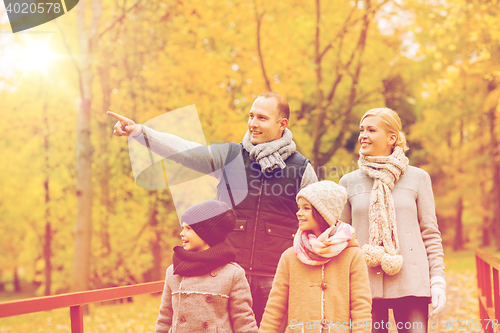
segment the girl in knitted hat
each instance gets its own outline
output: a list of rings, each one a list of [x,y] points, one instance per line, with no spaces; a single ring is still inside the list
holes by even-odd
[[[371,318],[371,300],[367,272],[362,252],[354,236],[354,230],[350,225],[337,221],[348,196],[344,188],[331,181],[322,181],[305,186],[297,195],[299,228],[295,235],[293,246],[284,252],[280,259],[270,295],[259,331],[277,333],[286,319],[286,332],[368,332]]]
[[[408,165],[408,158],[404,155],[408,149],[404,135],[401,131],[401,122],[399,116],[392,110],[385,108],[378,108],[367,111],[360,121],[360,132],[358,140],[361,146],[358,164],[360,169],[341,177],[340,184],[347,189],[348,199],[340,220],[349,223],[355,228],[367,262],[373,301],[373,332],[387,332],[391,325],[388,321],[388,309],[393,308],[397,328],[399,332],[427,332],[428,314],[428,304],[432,303],[433,314],[439,312],[445,305],[445,288],[443,250],[435,213],[435,207],[430,177],[424,170]]]
[[[167,269],[165,283],[155,333],[231,332],[240,333],[256,333],[258,330],[251,306],[252,304],[250,289],[243,268],[234,262],[236,254],[224,241],[228,233],[234,229],[236,217],[232,209],[224,202],[209,200],[193,206],[186,210],[181,218],[182,226],[181,237],[184,245],[174,247],[173,264]]]

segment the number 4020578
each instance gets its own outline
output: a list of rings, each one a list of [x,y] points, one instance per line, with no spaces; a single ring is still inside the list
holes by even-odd
[[[60,13],[62,9],[61,7],[61,3],[49,3],[51,2],[43,3],[29,3],[18,2],[14,3],[9,3],[6,9],[7,13],[25,14],[46,13]]]

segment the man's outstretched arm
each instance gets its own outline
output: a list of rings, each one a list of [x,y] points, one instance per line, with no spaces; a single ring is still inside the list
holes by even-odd
[[[207,174],[217,170],[222,170],[228,153],[229,145],[227,144],[204,146],[198,143],[185,140],[175,135],[156,131],[143,125],[137,124],[132,120],[110,111],[107,111],[108,115],[118,120],[114,127],[113,134],[117,136],[133,136],[135,140],[155,153],[163,157],[174,161],[194,170]]]

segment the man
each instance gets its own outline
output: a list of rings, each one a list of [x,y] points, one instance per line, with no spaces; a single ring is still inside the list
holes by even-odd
[[[261,321],[281,253],[291,246],[298,223],[295,215],[297,210],[295,197],[300,189],[311,183],[317,182],[317,177],[309,161],[297,151],[291,132],[287,127],[290,113],[288,103],[284,97],[278,94],[270,92],[258,96],[249,111],[248,130],[240,144],[234,143],[209,146],[206,154],[200,152],[193,154],[200,145],[167,133],[160,133],[114,113],[107,113],[118,120],[113,133],[118,136],[127,136],[132,135],[139,141],[145,137],[145,145],[158,154],[194,169],[208,173],[217,170],[224,170],[219,178],[218,199],[226,202],[235,208],[237,219],[235,230],[229,234],[228,241],[235,248],[237,255],[236,261],[245,269],[252,293],[253,308],[258,326]],[[227,185],[227,177],[222,177],[223,172],[233,177],[246,178],[248,193],[244,200],[234,205],[233,195],[238,189]],[[243,155],[244,171],[231,169],[228,163],[238,154]],[[228,191],[223,190],[225,184]]]

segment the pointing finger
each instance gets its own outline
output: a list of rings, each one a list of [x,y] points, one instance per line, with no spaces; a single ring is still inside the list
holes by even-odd
[[[108,115],[120,121],[120,122],[124,122],[126,123],[131,122],[131,120],[125,117],[113,112],[109,111],[107,111],[107,115]]]

